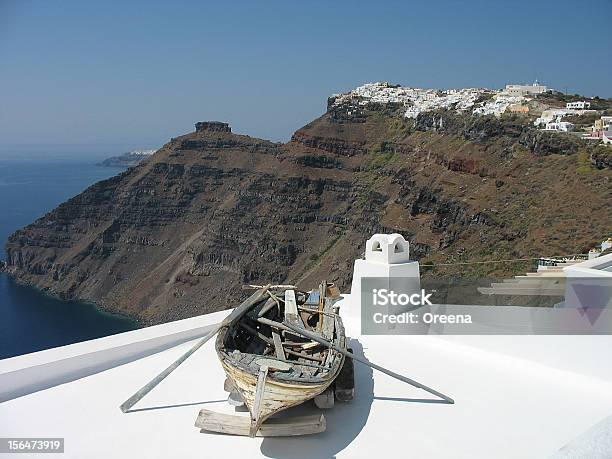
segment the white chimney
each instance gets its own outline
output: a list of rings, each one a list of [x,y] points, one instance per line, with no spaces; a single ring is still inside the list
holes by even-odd
[[[348,317],[351,322],[358,322],[358,329],[361,330],[362,282],[363,278],[379,278],[376,284],[378,288],[391,289],[399,294],[404,293],[408,294],[420,293],[420,271],[418,262],[409,260],[409,244],[401,234],[374,234],[366,243],[365,259],[359,259],[355,260],[351,290],[351,294]]]

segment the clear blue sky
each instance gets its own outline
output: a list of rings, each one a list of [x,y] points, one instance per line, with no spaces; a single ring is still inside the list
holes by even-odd
[[[230,122],[234,131],[275,140],[287,140],[293,131],[325,111],[326,96],[371,81],[386,81],[421,87],[500,87],[509,82],[531,82],[536,78],[553,88],[612,98],[612,0],[568,1],[563,0],[463,1],[234,1],[60,1],[0,0],[0,149],[35,146],[53,151],[74,149],[86,152],[160,146],[173,136],[190,131],[196,120],[221,120]]]

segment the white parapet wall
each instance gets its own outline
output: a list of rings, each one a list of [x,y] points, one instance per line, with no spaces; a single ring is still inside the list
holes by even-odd
[[[81,378],[151,355],[206,334],[227,315],[228,311],[214,313],[154,326],[83,342],[6,359],[0,361],[0,402],[8,400]]]

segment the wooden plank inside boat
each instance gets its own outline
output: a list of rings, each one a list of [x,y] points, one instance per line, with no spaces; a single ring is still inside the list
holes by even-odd
[[[285,360],[285,353],[283,349],[282,343],[280,335],[277,331],[272,331],[273,342],[275,349],[275,353],[277,358]]]

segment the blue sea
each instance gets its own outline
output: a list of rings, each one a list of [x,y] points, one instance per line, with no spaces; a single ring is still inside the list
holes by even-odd
[[[100,312],[93,305],[72,301],[62,301],[47,295],[33,288],[19,285],[5,274],[0,274],[0,359],[114,334],[137,328],[137,324],[129,319]],[[96,166],[97,159],[82,159],[78,158],[55,160],[40,158],[21,158],[4,159],[0,158],[0,259],[7,259],[4,247],[9,235],[17,229],[26,225],[41,217],[67,199],[76,195],[94,183],[119,173],[121,169]]]

